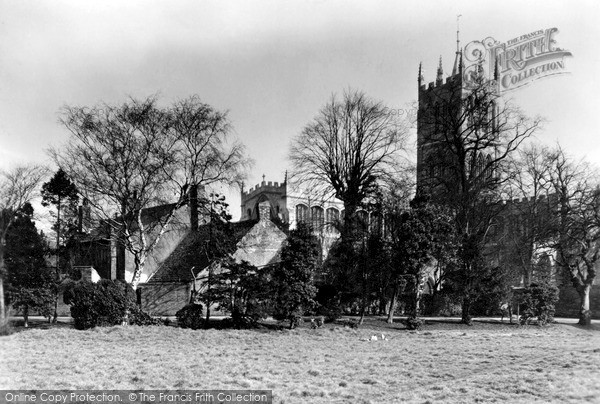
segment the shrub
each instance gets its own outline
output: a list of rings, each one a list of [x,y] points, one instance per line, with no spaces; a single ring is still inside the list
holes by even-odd
[[[66,286],[64,294],[64,302],[71,305],[71,315],[76,329],[87,329],[99,326],[110,326],[122,324],[127,309],[129,314],[128,320],[135,325],[155,325],[159,323],[139,308],[135,303],[133,290],[127,283],[103,279],[96,283],[85,281],[72,282]]]
[[[424,315],[449,317],[454,316],[459,316],[461,313],[461,303],[462,299],[456,294],[443,290],[432,295],[426,294],[421,297],[421,311]]]
[[[177,320],[178,324],[181,328],[189,328],[194,330],[198,329],[203,328],[205,324],[205,320],[203,312],[203,306],[197,303],[193,303],[185,306],[176,313]]]
[[[418,330],[422,328],[423,322],[421,319],[414,317],[408,317],[406,321],[407,328],[410,330]]]
[[[129,320],[130,324],[140,326],[149,326],[166,325],[164,321],[159,318],[154,317],[140,309],[137,305],[133,305],[130,309]]]
[[[320,306],[317,311],[317,315],[318,314],[324,317],[324,323],[330,323],[334,322],[339,319],[342,315],[342,308],[333,302],[324,306]]]
[[[528,324],[532,319],[537,318],[538,325],[544,325],[552,321],[555,311],[555,305],[559,298],[559,290],[555,285],[548,283],[543,283],[539,284],[532,284],[521,294],[519,301],[521,305],[521,313],[520,324]]]
[[[316,312],[316,314],[323,316],[327,324],[335,321],[341,317],[343,310],[339,302],[337,289],[333,285],[327,284],[319,285],[315,299],[318,305]]]

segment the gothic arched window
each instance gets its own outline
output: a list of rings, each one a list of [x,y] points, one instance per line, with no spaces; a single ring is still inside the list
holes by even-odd
[[[299,204],[297,205],[296,206],[296,221],[299,223],[304,222],[304,223],[308,222],[309,218],[309,211],[307,206],[303,204]]]
[[[317,230],[321,230],[323,226],[324,222],[324,209],[318,206],[315,206],[311,208],[312,224],[314,229]]]
[[[326,211],[326,224],[327,222],[329,228],[333,230],[335,223],[339,222],[340,216],[340,212],[335,208],[328,208]]]

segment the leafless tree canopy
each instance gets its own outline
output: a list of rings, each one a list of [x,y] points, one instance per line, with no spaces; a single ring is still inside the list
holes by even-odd
[[[21,208],[27,202],[31,201],[38,190],[38,186],[47,173],[45,168],[35,165],[24,165],[22,166],[16,166],[8,170],[4,170],[0,171],[0,210],[14,212]]]
[[[600,191],[596,178],[599,173],[583,161],[575,161],[559,147],[549,155],[549,180],[557,196],[558,204],[556,235],[557,263],[566,270],[575,289],[581,297],[580,316],[580,324],[589,326],[591,315],[589,301],[589,294],[597,274],[596,265],[600,257]]]
[[[596,265],[600,258],[600,192],[597,179],[598,171],[585,161],[572,159],[560,146],[553,148],[532,146],[520,152],[520,158],[515,161],[514,174],[511,179],[511,188],[514,195],[527,197],[529,201],[513,204],[519,211],[519,219],[523,232],[514,234],[515,244],[513,250],[518,253],[524,267],[531,266],[535,262],[536,249],[546,254],[551,252],[556,262],[581,297],[580,324],[588,325],[590,317],[589,294],[596,277]]]
[[[135,256],[136,268],[134,283],[141,273],[145,259],[156,246],[167,228],[174,220],[175,212],[187,203],[191,187],[222,183],[234,184],[240,181],[249,162],[245,157],[243,145],[228,140],[231,129],[226,113],[217,111],[194,96],[166,108],[159,107],[155,98],[140,100],[132,99],[122,105],[102,104],[91,108],[81,107],[64,107],[61,122],[71,132],[71,140],[62,148],[49,151],[55,162],[70,176],[104,222],[112,225],[121,235],[126,247]]]
[[[311,187],[326,187],[339,199],[345,203],[346,215],[351,215],[360,204],[372,191],[377,182],[384,182],[389,178],[396,178],[403,166],[403,153],[405,146],[406,132],[395,114],[391,114],[384,105],[371,99],[361,92],[355,91],[346,91],[341,101],[334,95],[318,114],[291,143],[290,155],[293,171],[292,179]]]

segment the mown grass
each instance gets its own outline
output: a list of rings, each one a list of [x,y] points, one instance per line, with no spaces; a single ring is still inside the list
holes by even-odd
[[[188,330],[171,327],[116,327],[79,331],[65,327],[26,330],[0,339],[0,388],[73,389],[272,389],[276,403],[338,402],[391,403],[397,402],[426,403],[495,402],[518,403],[543,402],[563,403],[600,402],[600,331],[563,325],[520,327],[496,324],[480,324],[470,327],[447,323],[429,323],[421,332],[409,332],[396,325],[391,328],[378,322],[372,322],[359,329],[331,326],[315,330],[304,328],[293,330]],[[368,341],[373,334],[379,336],[378,341]],[[380,340],[381,333],[386,334],[386,340]]]

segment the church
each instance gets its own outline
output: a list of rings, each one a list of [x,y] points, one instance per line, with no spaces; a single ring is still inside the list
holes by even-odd
[[[264,174],[261,183],[246,189],[243,184],[240,191],[240,220],[233,224],[237,249],[234,255],[238,260],[245,260],[259,268],[278,263],[280,252],[289,231],[302,222],[310,223],[321,244],[321,259],[325,260],[330,249],[339,238],[339,233],[335,226],[344,215],[344,204],[331,196],[317,194],[289,181],[287,171],[282,181],[267,181]],[[197,202],[193,199],[178,212],[179,226],[170,230],[163,238],[146,264],[138,291],[138,301],[149,313],[157,315],[172,315],[186,304],[210,264],[200,252],[210,234],[210,220],[199,216]],[[456,186],[452,168],[455,163],[446,143],[440,140],[442,119],[460,112],[463,97],[471,79],[483,73],[463,64],[463,56],[458,43],[451,74],[445,78],[441,58],[434,80],[426,85],[421,64],[418,71],[417,156],[416,184],[418,192],[427,192],[435,198],[441,185]],[[116,240],[109,228],[82,230],[79,251],[73,263],[81,271],[84,278],[92,280],[101,278],[131,280],[133,259]],[[492,236],[489,251],[502,251],[496,241],[518,233],[521,209],[533,203],[530,199],[504,201],[506,209],[492,224],[490,231]],[[492,144],[488,149],[482,150],[470,157],[474,163],[474,175],[488,180],[495,174],[485,168],[496,151]],[[561,289],[561,300],[556,315],[577,315],[577,295],[569,286]],[[600,313],[600,290],[594,288],[592,298],[593,312]],[[497,106],[493,104],[486,111],[493,132]],[[532,274],[524,273],[515,286],[527,286],[532,280]],[[363,223],[376,222],[369,211],[358,211]],[[506,265],[501,253],[488,257],[496,265]],[[556,273],[550,250],[541,258]],[[160,215],[160,206],[147,209],[149,216]],[[428,289],[442,286],[433,281],[426,285]],[[492,76],[497,79],[497,71]]]
[[[496,175],[492,161],[502,153],[494,135],[499,132],[502,99],[497,84],[500,78],[497,65],[494,71],[485,71],[481,64],[464,65],[462,52],[459,48],[458,41],[453,68],[450,76],[444,77],[441,56],[434,80],[426,85],[421,64],[418,71],[417,152],[417,191],[430,195],[433,200],[444,202],[456,195],[461,179],[461,172],[467,176],[471,186],[494,183]],[[560,293],[555,316],[578,317],[580,300],[567,275],[556,263],[556,251],[533,241],[529,252],[525,242],[534,226],[532,212],[538,215],[556,215],[558,204],[557,195],[549,192],[535,197],[529,196],[504,200],[490,200],[485,209],[490,221],[486,229],[485,258],[491,266],[513,269],[513,284],[516,292],[547,276],[559,287]],[[487,142],[485,148],[474,144],[464,148],[461,156],[454,141],[469,132],[473,131],[475,140],[483,143]],[[590,298],[590,306],[595,317],[599,317],[600,305],[600,289],[592,288]],[[520,260],[523,255],[533,258],[529,266]],[[475,92],[482,92],[481,99],[470,102]],[[469,167],[465,169],[459,168],[461,164]],[[485,133],[493,134],[486,139]],[[482,101],[488,97],[490,101]]]

